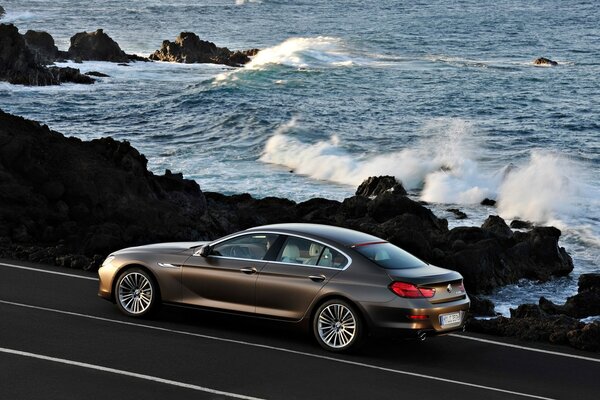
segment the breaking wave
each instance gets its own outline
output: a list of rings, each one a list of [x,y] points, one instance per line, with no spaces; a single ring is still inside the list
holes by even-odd
[[[487,197],[498,199],[497,212],[504,218],[520,218],[541,223],[557,220],[566,215],[575,215],[582,202],[598,201],[578,182],[582,167],[559,155],[536,150],[532,151],[529,158],[515,165],[509,164],[500,168],[483,165],[478,155],[486,153],[475,139],[472,124],[460,119],[436,119],[422,129],[436,133],[412,147],[370,157],[358,157],[346,150],[342,141],[337,135],[314,143],[306,143],[294,136],[294,131],[298,126],[298,119],[293,119],[280,127],[267,142],[260,160],[264,162],[284,166],[297,173],[316,179],[356,186],[369,176],[393,175],[408,189],[415,190],[425,202],[447,204],[477,204]]]

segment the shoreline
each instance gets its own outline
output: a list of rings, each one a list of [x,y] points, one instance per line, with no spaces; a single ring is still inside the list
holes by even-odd
[[[108,253],[119,248],[159,241],[208,240],[256,225],[281,222],[307,222],[337,225],[374,234],[402,247],[426,261],[460,271],[474,302],[472,311],[490,314],[489,305],[479,300],[478,295],[523,278],[545,280],[568,274],[573,268],[572,260],[564,248],[558,248],[560,230],[550,227],[533,227],[527,232],[513,231],[500,217],[490,216],[481,227],[459,227],[449,230],[445,219],[438,218],[425,206],[408,198],[402,186],[391,177],[373,177],[363,183],[355,195],[340,201],[317,198],[299,203],[286,199],[269,197],[258,200],[247,194],[231,195],[202,191],[197,183],[167,170],[163,176],[148,172],[146,158],[127,142],[104,138],[86,142],[73,137],[68,138],[36,122],[0,112],[0,151],[3,181],[0,241],[0,257],[22,259],[80,269],[95,270]],[[566,326],[580,336],[600,325],[596,323],[584,325],[570,318]],[[519,336],[519,332],[514,332],[480,321],[474,329]],[[522,313],[527,318],[544,317],[540,312]],[[559,339],[562,344],[569,341],[565,332]],[[540,331],[553,325],[545,320]],[[517,320],[502,318],[491,321]],[[542,340],[551,337],[542,333]]]

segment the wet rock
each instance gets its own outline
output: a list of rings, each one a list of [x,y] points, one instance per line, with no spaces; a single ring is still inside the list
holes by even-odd
[[[369,177],[359,185],[355,194],[358,196],[369,197],[376,196],[387,191],[393,191],[395,194],[406,195],[407,193],[401,184],[397,181],[395,177],[387,175],[389,176],[377,176]]]
[[[446,210],[452,213],[453,213],[458,220],[465,219],[468,217],[467,214],[460,210],[455,208],[451,208]]]
[[[84,74],[88,76],[99,77],[109,77],[109,75],[100,72],[94,71],[89,71]]]
[[[62,82],[89,83],[95,82],[90,78],[81,75],[77,69],[52,67],[48,68],[36,62],[36,58],[27,45],[23,36],[19,34],[18,30],[13,24],[0,24],[0,79],[13,84],[31,85],[35,86],[56,85]]]
[[[533,223],[529,221],[524,221],[516,219],[510,222],[510,228],[515,229],[529,229],[533,228]]]
[[[534,65],[551,66],[557,66],[558,64],[557,62],[550,59],[543,57],[542,57],[535,59],[533,62]]]
[[[487,198],[483,199],[480,204],[486,206],[495,206],[496,204],[496,200],[491,199]]]
[[[510,228],[506,223],[501,217],[497,216],[490,215],[484,222],[481,228],[484,230],[491,232],[496,235],[503,238],[509,238],[514,234]]]
[[[470,295],[469,297],[471,301],[469,312],[474,316],[483,317],[495,316],[496,315],[495,311],[495,307],[492,301],[483,297],[475,295]]]
[[[55,79],[58,84],[63,83],[94,84],[95,80],[83,74],[81,74],[79,69],[68,67],[48,67],[49,71],[51,72]]]
[[[576,295],[567,298],[565,304],[561,305],[557,305],[543,297],[539,301],[539,305],[541,309],[550,314],[562,314],[577,318],[582,318],[600,315],[600,273],[582,274],[579,279],[578,292]]]
[[[59,51],[55,44],[53,37],[48,32],[28,30],[25,34],[24,37],[27,46],[30,50],[34,57],[34,61],[39,64],[45,65],[54,63],[59,56]]]
[[[163,41],[161,48],[148,57],[152,60],[185,63],[209,63],[222,64],[232,66],[240,66],[250,61],[249,56],[243,52],[233,52],[226,48],[217,47],[214,43],[202,40],[193,32],[181,32],[177,37],[174,42],[167,40]]]
[[[100,29],[93,32],[80,32],[71,37],[70,41],[71,43],[68,52],[69,57],[73,59],[90,60],[117,62],[125,63],[129,62],[129,58],[116,42]]]

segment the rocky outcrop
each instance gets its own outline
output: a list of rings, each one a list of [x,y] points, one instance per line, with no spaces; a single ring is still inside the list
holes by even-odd
[[[568,274],[572,269],[572,262],[566,251],[558,246],[560,230],[547,227],[537,227],[528,232],[512,232],[500,217],[490,217],[482,227],[461,227],[448,230],[448,221],[437,217],[428,208],[398,191],[385,190],[374,197],[352,196],[341,202],[318,198],[299,203],[279,198],[256,199],[247,194],[228,196],[216,193],[201,193],[195,182],[184,180],[181,175],[168,174],[158,178],[146,170],[146,160],[127,143],[107,139],[85,142],[65,138],[34,123],[3,114],[6,123],[1,124],[0,154],[5,174],[11,185],[0,190],[0,204],[5,212],[4,232],[0,233],[13,243],[30,244],[44,243],[55,246],[62,240],[73,253],[90,256],[134,244],[170,240],[210,239],[258,225],[285,222],[309,222],[342,226],[372,234],[394,243],[430,263],[454,269],[463,274],[468,291],[473,294],[485,292],[523,278],[546,280],[554,276]],[[367,182],[382,182],[390,179],[379,178]]]
[[[3,7],[1,5],[0,7],[0,19],[3,19],[1,18],[5,15],[5,11]]]
[[[558,344],[566,344],[579,349],[593,351],[600,351],[600,323],[594,322],[587,324],[579,321],[580,318],[600,315],[600,273],[582,275],[579,279],[579,285],[578,292],[575,296],[569,297],[564,305],[557,305],[542,297],[538,304],[525,304],[510,310],[511,318],[500,317],[487,320],[475,319],[469,320],[468,329],[472,331],[504,336],[516,337],[524,340],[548,342]],[[482,315],[475,312],[471,310],[474,315]]]
[[[53,37],[46,32],[29,30],[23,35],[27,46],[33,55],[34,61],[38,64],[46,65],[54,63],[59,56],[59,51],[55,44]]]
[[[234,52],[226,48],[217,47],[214,43],[202,40],[194,32],[181,32],[174,41],[164,40],[161,48],[148,57],[152,60],[185,63],[209,63],[222,64],[232,66],[240,66],[250,61],[249,54],[256,54],[256,49],[249,50],[245,52],[238,51]]]
[[[105,61],[121,63],[129,62],[129,57],[119,46],[116,42],[100,29],[93,32],[80,32],[71,37],[70,42],[70,46],[68,50],[68,55],[70,59],[88,60]]]
[[[483,319],[471,319],[467,328],[470,331],[500,336],[516,337],[522,340],[546,342],[567,345],[583,350],[600,351],[600,323],[596,322],[586,324],[567,316],[549,316],[544,314],[534,315],[524,313],[524,315],[515,316],[510,318],[502,317],[487,320]]]
[[[552,60],[544,57],[542,57],[535,59],[533,62],[534,65],[547,66],[557,66],[558,64],[558,62]]]
[[[206,213],[206,199],[195,181],[184,180],[181,174],[168,173],[159,177],[147,171],[145,157],[127,143],[105,138],[86,142],[73,138],[68,138],[37,123],[0,112],[0,239],[2,256],[25,258],[35,261],[88,268],[94,266],[111,251],[124,246],[166,240],[191,240],[208,238],[197,228],[205,225],[200,218]]]
[[[591,316],[600,316],[600,273],[594,273],[590,274],[584,274],[580,276],[578,283],[578,292],[576,295],[569,297],[563,305],[557,305],[543,297],[539,301],[540,308],[545,312],[552,315],[561,314],[576,318],[583,318]]]
[[[387,175],[388,176],[373,176],[368,178],[359,185],[355,194],[358,196],[369,197],[376,196],[387,191],[392,191],[398,194],[406,195],[407,193],[401,183],[398,182],[395,177]]]
[[[76,69],[52,68],[50,69],[36,62],[36,58],[27,45],[23,36],[19,34],[18,30],[13,24],[0,24],[0,79],[13,84],[18,84],[40,86],[61,84],[61,82],[92,83],[95,81],[91,78],[83,75]]]

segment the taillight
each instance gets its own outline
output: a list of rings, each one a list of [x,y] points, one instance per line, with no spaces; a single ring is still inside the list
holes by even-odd
[[[390,285],[390,289],[396,294],[401,297],[408,298],[432,298],[435,294],[435,288],[419,288],[413,284],[402,282],[394,282]]]

